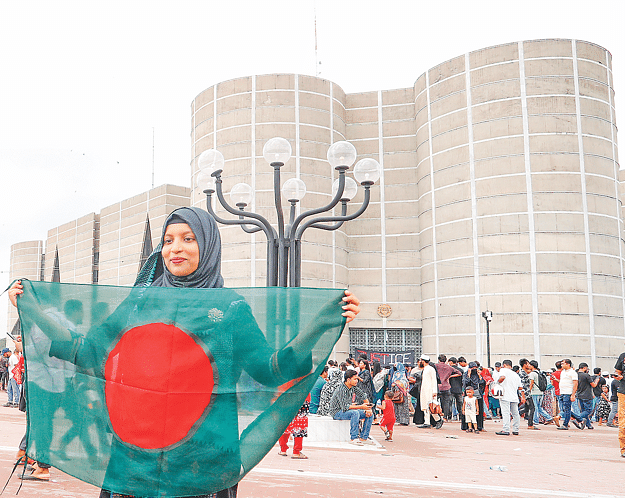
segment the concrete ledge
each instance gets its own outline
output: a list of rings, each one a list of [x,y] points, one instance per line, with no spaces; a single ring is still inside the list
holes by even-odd
[[[307,442],[350,442],[350,422],[347,420],[334,420],[329,417],[309,414],[308,419],[308,435]]]

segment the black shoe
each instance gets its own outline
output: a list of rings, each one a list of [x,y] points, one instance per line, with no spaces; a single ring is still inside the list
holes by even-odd
[[[417,425],[418,428],[431,428],[431,425],[429,424],[420,424],[422,425]]]
[[[442,418],[437,421],[434,427],[436,428],[434,429],[439,429],[443,426],[444,422]]]
[[[519,435],[519,432],[512,432],[513,435]]]
[[[494,434],[501,435],[509,436],[510,434],[509,432],[499,431],[498,431]]]
[[[9,402],[8,402],[3,405],[1,406],[6,407],[12,407],[13,405],[13,403]]]
[[[558,430],[567,430],[570,428],[567,426],[560,426],[562,427],[557,427]]]
[[[576,420],[572,418],[571,421],[578,429],[583,430],[583,426]]]
[[[585,427],[590,430],[594,429],[595,428],[591,425]]]

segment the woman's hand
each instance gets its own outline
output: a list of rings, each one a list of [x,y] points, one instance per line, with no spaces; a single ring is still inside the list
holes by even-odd
[[[17,296],[23,293],[23,287],[20,280],[15,281],[8,291],[9,300],[14,307],[17,307]]]
[[[346,304],[341,307],[346,311],[341,314],[348,319],[345,321],[348,323],[352,321],[360,311],[359,305],[360,303],[359,299],[349,291],[347,289],[345,292],[345,297],[341,300],[346,303]]]

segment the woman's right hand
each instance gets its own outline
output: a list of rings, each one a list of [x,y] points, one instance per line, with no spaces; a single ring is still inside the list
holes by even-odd
[[[15,281],[8,291],[9,300],[14,307],[17,307],[17,296],[23,293],[23,285],[22,285],[20,280]]]

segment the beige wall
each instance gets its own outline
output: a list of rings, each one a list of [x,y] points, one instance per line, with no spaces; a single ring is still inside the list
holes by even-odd
[[[51,282],[54,268],[55,254],[58,249],[60,282],[93,284],[93,257],[98,237],[98,230],[99,216],[92,213],[49,230],[46,243],[44,279]]]
[[[10,267],[10,275],[9,280],[11,283],[14,279],[21,278],[37,281],[41,279],[41,274],[43,246],[42,241],[37,240],[17,243],[11,246]],[[10,333],[18,319],[18,314],[16,309],[9,302],[8,306],[7,325],[7,329]]]
[[[159,241],[163,224],[168,214],[176,208],[189,205],[189,188],[170,185],[162,185],[151,190],[101,209],[100,218],[99,259],[99,278],[98,283],[106,285],[133,285],[139,268],[147,219],[149,216],[153,247],[157,245]]]
[[[618,162],[609,52],[595,45],[567,40],[543,40],[503,45],[466,54],[427,71],[416,83],[419,190],[424,202],[420,203],[422,266],[424,350],[432,352],[461,350],[467,356],[485,357],[484,321],[479,314],[488,308],[495,313],[491,328],[491,349],[497,356],[534,357],[549,365],[564,355],[608,368],[623,342],[623,291],[621,203],[618,181]]]

